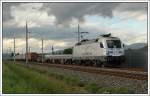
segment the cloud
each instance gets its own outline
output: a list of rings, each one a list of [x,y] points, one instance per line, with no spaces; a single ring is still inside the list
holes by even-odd
[[[147,37],[146,36],[147,28],[146,23],[147,25],[146,19],[147,21],[147,4],[145,3],[3,3],[3,37],[4,43],[4,48],[6,49],[12,46],[13,46],[12,43],[11,39],[14,31],[16,35],[16,39],[18,43],[18,48],[20,51],[23,47],[23,51],[25,48],[25,22],[28,18],[28,25],[30,34],[29,34],[31,50],[38,52],[41,52],[41,39],[43,36],[44,40],[44,49],[50,51],[51,44],[54,44],[55,49],[62,49],[73,46],[77,41],[77,33],[76,35],[78,20],[80,21],[80,31],[86,31],[91,33],[85,35],[84,38],[92,39],[97,37],[101,34],[108,33],[110,32],[114,35],[112,36],[121,37],[122,41],[129,44],[137,42],[145,42]],[[141,36],[136,36],[141,34],[144,33],[143,37]],[[136,40],[129,40],[134,38],[137,37]],[[70,25],[68,26],[63,26],[65,25]]]
[[[14,6],[18,6],[20,4],[16,3],[2,3],[3,9],[2,7],[3,13],[3,22],[10,21],[8,20],[14,19],[12,15],[11,14],[11,10],[12,12],[11,7]]]
[[[130,37],[127,43],[128,44],[133,44],[133,42],[136,43],[142,43],[140,42],[145,43],[147,43],[147,36],[146,38],[147,34],[145,33],[143,34],[137,35],[132,37],[131,39]]]
[[[43,3],[19,3],[19,4],[18,6],[15,2],[15,6],[13,3],[13,5],[9,4],[8,5],[4,3],[3,7],[4,15],[3,13],[4,20],[3,25],[6,26],[10,26],[23,27],[25,26],[25,22],[28,21],[29,27],[38,27],[47,25],[51,25],[54,24],[55,20],[55,17],[52,15],[48,16],[47,12],[45,11],[40,11],[40,9],[43,5]],[[12,18],[13,19],[7,20],[4,19],[8,19],[4,17],[6,16],[7,18],[8,16]],[[8,6],[10,7],[7,7]]]
[[[134,12],[128,11],[119,12],[115,11],[114,14],[114,16],[118,17],[119,19],[120,17],[120,21],[122,21],[130,19],[138,21],[144,21],[145,20],[146,22],[147,18],[147,14],[143,13],[142,11],[138,11]]]
[[[29,35],[29,38],[41,38],[43,37],[45,39],[62,40],[67,39],[74,38],[75,32],[76,30],[77,32],[77,28],[66,28],[68,27],[59,28],[55,26],[45,26],[43,27],[36,27],[28,28],[29,33],[30,31]],[[3,38],[13,38],[13,33],[15,33],[15,37],[18,38],[24,38],[25,40],[26,32],[25,26],[23,27],[18,27],[20,28],[15,27],[11,26],[13,27],[8,27],[4,26],[6,27],[3,26]]]
[[[69,43],[70,42],[65,42],[61,40],[49,40],[51,39],[47,40],[44,39],[43,42],[43,47],[46,53],[47,52],[52,50],[50,49],[52,45],[56,48],[54,49],[57,50],[63,48],[67,48]],[[28,46],[30,47],[30,51],[36,51],[34,50],[39,51],[40,51],[42,46],[42,41],[41,39],[31,38],[30,38],[28,42],[29,42],[29,45]],[[26,45],[25,39],[21,38],[17,38],[15,39],[16,45],[16,52],[21,52],[23,50],[24,53],[25,51],[25,43]],[[9,48],[13,49],[13,45],[14,47],[13,42],[14,42],[13,39],[7,39],[9,38],[5,39],[4,37],[3,42],[3,50],[5,53],[8,48]]]
[[[139,11],[145,13],[147,13],[147,9],[148,7],[147,3],[142,2],[144,3],[140,2],[139,3],[137,2],[138,3],[135,2],[133,3],[120,3],[116,9],[114,9],[120,12],[127,12],[125,11],[135,12]]]
[[[124,43],[128,45],[135,43],[147,43],[147,30],[146,29],[142,31],[138,30],[135,30],[131,28],[132,29],[128,28],[125,29],[123,31],[122,28],[115,28],[111,27],[113,28],[107,28],[109,32],[111,32],[114,37],[119,37],[122,41]]]
[[[106,17],[111,18],[115,15],[114,14],[115,11],[119,13],[125,12],[129,12],[134,14],[134,12],[138,13],[147,14],[147,3],[116,3],[112,2],[114,3],[44,3],[43,7],[40,9],[45,10],[47,10],[48,14],[49,15],[53,14],[56,18],[57,24],[67,24],[71,22],[72,22],[73,19],[76,19],[82,22],[83,20],[84,22],[84,17],[87,15],[97,15],[101,16],[105,18]]]
[[[130,19],[134,20],[141,21],[147,20],[147,13],[148,15],[147,11],[148,7],[147,3],[139,3],[133,2],[135,3],[120,3],[113,12],[114,17],[117,17],[121,19],[120,21],[122,21]]]
[[[14,42],[13,39],[3,39],[3,49],[4,53],[7,49],[8,48],[12,49],[10,50],[13,51],[13,45],[14,47],[13,42]],[[25,40],[21,38],[20,40],[20,38],[15,40],[16,44],[16,51],[18,51],[18,49],[22,49],[21,50],[25,48]]]
[[[112,23],[111,19],[103,19],[99,18],[96,16],[97,19],[96,20],[101,22],[96,22],[93,20],[86,19],[86,20],[83,24],[82,22],[81,28],[82,30],[80,31],[87,31],[90,33],[86,35],[83,37],[90,39],[96,38],[97,37],[102,34],[110,33],[115,37],[119,37],[125,44],[129,44],[138,43],[147,42],[147,25],[146,20],[144,21],[138,21],[132,18],[132,20],[130,17],[130,20],[127,20],[113,24]],[[113,20],[113,22],[116,21],[118,20]],[[107,20],[106,21],[106,22],[103,21]],[[114,19],[113,17],[112,19]]]
[[[70,23],[75,17],[75,19],[79,19],[80,21],[84,21],[84,16],[87,15],[95,15],[95,14],[105,17],[111,17],[113,16],[112,11],[118,4],[116,3],[44,3],[43,7],[40,9],[44,10],[46,9],[48,13],[48,15],[54,14],[53,15],[56,17],[57,21],[56,23],[61,24],[65,24]]]
[[[123,14],[122,17],[126,17],[126,18],[131,16],[132,17],[136,17],[140,20],[146,19],[145,18],[145,13],[147,16],[147,3],[114,3],[107,2],[109,3],[105,3],[99,2],[101,3],[4,3],[3,6],[3,12],[4,12],[3,16],[3,20],[5,21],[12,20],[11,22],[4,22],[4,24],[9,25],[14,25],[14,24],[19,27],[21,27],[25,25],[25,21],[28,20],[30,23],[30,27],[38,27],[48,25],[53,25],[54,23],[58,24],[67,25],[71,23],[72,23],[72,21],[76,19],[82,22],[85,20],[85,16],[90,15],[97,15],[106,18],[106,17],[111,18],[113,17],[115,13],[120,14],[118,15]]]

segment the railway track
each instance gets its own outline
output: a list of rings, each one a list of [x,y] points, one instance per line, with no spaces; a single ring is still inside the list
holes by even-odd
[[[76,71],[80,71],[92,73],[107,75],[122,77],[131,79],[142,80],[148,80],[148,74],[147,72],[139,71],[135,71],[126,69],[110,68],[98,68],[85,66],[69,65],[56,64],[42,63],[44,64],[38,63],[34,63],[32,64],[37,64],[42,66],[57,67],[61,68],[74,70]]]

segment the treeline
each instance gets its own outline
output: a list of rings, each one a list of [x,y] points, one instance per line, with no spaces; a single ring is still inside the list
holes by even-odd
[[[73,48],[68,48],[63,50],[63,54],[72,54],[73,52]]]

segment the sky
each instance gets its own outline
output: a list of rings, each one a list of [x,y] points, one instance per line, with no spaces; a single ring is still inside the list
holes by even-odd
[[[119,3],[115,2],[111,3],[110,2],[104,3],[101,2],[97,3],[19,3],[3,2],[2,6],[3,10],[2,18],[3,30],[3,52],[9,52],[13,51],[13,34],[15,34],[16,40],[16,52],[25,52],[25,33],[26,31],[25,26],[27,21],[29,33],[29,41],[30,51],[35,52],[41,52],[42,38],[44,39],[44,52],[51,52],[52,45],[54,46],[54,50],[60,50],[74,46],[75,43],[77,43],[77,27],[80,23],[80,31],[90,32],[82,37],[85,39],[92,39],[96,38],[100,35],[110,33],[114,36],[120,38],[124,44],[129,45],[135,43],[147,43],[147,12],[148,8],[147,3]]]

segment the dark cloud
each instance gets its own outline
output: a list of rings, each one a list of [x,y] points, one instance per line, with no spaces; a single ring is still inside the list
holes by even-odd
[[[42,27],[34,27],[28,28],[29,33],[29,37],[32,38],[41,39],[42,37],[46,40],[63,40],[65,42],[74,42],[72,41],[76,42],[77,40],[77,36],[78,36],[76,32],[77,32],[77,26],[75,27],[69,27],[63,26],[65,27],[49,26],[44,26]],[[16,38],[24,38],[25,40],[25,31],[26,31],[25,27],[20,27],[10,26],[12,27],[3,26],[3,38],[13,38],[13,32],[15,32]],[[85,34],[84,37],[85,38],[90,38],[92,39],[96,37],[101,34],[108,33],[107,31],[102,28],[86,26],[82,26],[82,25],[81,23],[80,30],[81,31],[89,32],[89,34]]]
[[[29,32],[30,32],[29,35],[30,38],[34,38],[41,39],[43,37],[45,38],[43,39],[58,40],[65,40],[66,38],[68,39],[72,38],[76,38],[75,34],[76,35],[75,31],[77,31],[77,29],[75,28],[69,28],[65,27],[61,28],[58,28],[54,26],[46,26],[44,27],[36,27],[28,28]],[[3,27],[3,38],[13,38],[13,32],[15,32],[16,38],[25,38],[25,31],[26,31],[25,27],[20,27],[18,28],[13,26],[11,27],[4,26],[6,27]]]
[[[67,24],[71,22],[74,18],[80,21],[80,22],[84,21],[84,16],[89,15],[98,15],[104,17],[109,17],[109,18],[113,17],[113,11],[117,11],[121,12],[128,11],[140,11],[144,13],[148,12],[147,11],[147,3],[117,3],[112,2],[114,3],[107,2],[109,3],[105,3],[99,2],[101,3],[96,2],[98,3],[44,3],[42,8],[39,10],[47,11],[48,15],[53,15],[55,16],[57,21],[56,23],[59,24]],[[6,21],[12,19],[14,18],[11,15],[11,7],[13,6],[17,6],[25,3],[3,3],[3,20]]]
[[[11,19],[14,19],[12,15],[11,17],[11,7],[13,6],[17,6],[21,4],[19,3],[11,3],[13,2],[10,3],[6,2],[8,3],[4,2],[2,4],[3,16],[2,14],[3,18],[3,22],[8,21]]]
[[[45,10],[46,8],[49,15],[54,15],[56,17],[57,21],[57,23],[61,24],[65,24],[71,22],[73,18],[78,19],[81,21],[85,20],[83,19],[85,15],[99,15],[105,17],[110,17],[110,19],[113,15],[112,10],[119,4],[117,3],[44,3],[44,4],[42,9]]]
[[[54,15],[56,18],[58,24],[67,24],[71,22],[73,18],[80,19],[78,20],[84,21],[84,16],[87,15],[97,15],[105,17],[109,17],[109,18],[113,17],[113,11],[115,10],[120,12],[129,11],[140,11],[144,13],[148,12],[147,11],[147,3],[44,3],[42,8],[39,10],[47,11],[49,15]],[[54,39],[57,38],[61,39],[70,37],[74,34],[76,34],[72,32],[78,31],[76,29],[72,28],[65,27],[59,28],[55,28],[58,26],[42,26],[44,27],[34,28],[34,27],[29,30],[32,30],[34,32],[40,34],[39,36],[43,35],[41,34],[46,34],[46,37]],[[19,28],[15,26],[3,26],[4,28],[3,27],[4,34],[3,32],[3,37],[11,37],[11,31],[16,32],[18,37],[23,37],[25,33],[25,28]],[[18,6],[21,4],[25,4],[23,3],[3,3],[3,22],[7,21],[14,18],[11,15],[11,7],[14,6]],[[85,32],[86,30],[90,30],[91,33],[92,31],[93,30],[103,32],[105,33],[104,30],[98,30],[90,28],[84,28]]]
[[[84,16],[89,15],[98,15],[104,17],[109,17],[109,18],[113,17],[113,12],[116,11],[122,12],[127,11],[140,11],[145,13],[146,11],[147,13],[147,3],[44,3],[44,6],[43,4],[42,10],[44,10],[46,9],[49,15],[54,15],[56,17],[57,21],[56,23],[59,24],[66,24],[71,22],[73,18],[74,18],[81,21],[81,22],[84,21]]]
[[[120,3],[120,5],[115,9],[121,12],[128,11],[134,11],[132,12],[139,11],[145,13],[147,13],[148,8],[147,4],[149,3]]]
[[[8,26],[3,26],[3,31],[2,29],[3,33],[3,38],[13,38],[13,34],[15,31],[16,38],[24,38],[25,36],[25,28],[12,26],[6,27]]]

